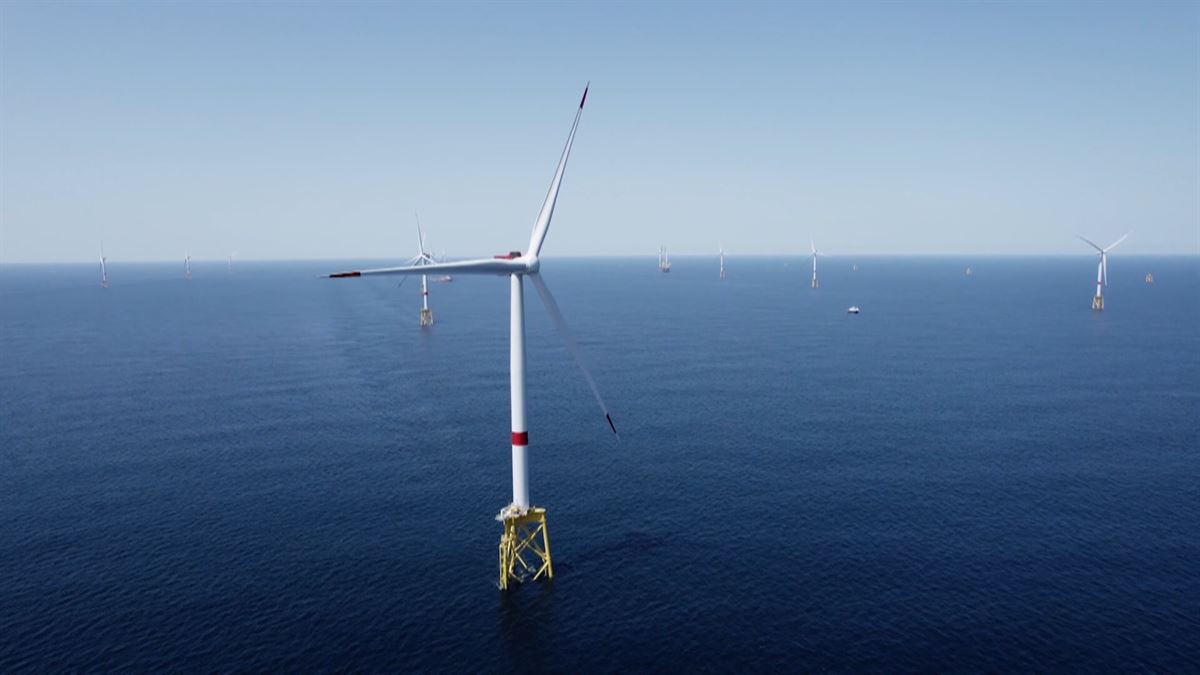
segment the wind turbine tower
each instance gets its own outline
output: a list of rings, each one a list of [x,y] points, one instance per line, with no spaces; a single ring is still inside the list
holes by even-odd
[[[108,288],[108,283],[106,265],[107,258],[105,256],[102,242],[101,241],[100,250],[100,263],[102,275],[101,286],[103,288]]]
[[[723,246],[719,243],[720,265],[719,276],[720,280],[726,280],[727,277],[725,268],[724,259],[724,255]]]
[[[185,278],[190,281],[192,277],[190,265],[190,254],[185,252]]]
[[[512,251],[492,258],[335,273],[329,278],[345,278],[371,275],[449,273],[508,276],[510,290],[510,365],[512,500],[495,518],[504,525],[499,547],[499,587],[506,590],[510,582],[531,575],[533,580],[554,576],[546,523],[546,509],[532,505],[529,489],[529,437],[526,416],[525,356],[526,350],[523,283],[526,278],[532,283],[583,374],[611,430],[616,434],[614,423],[555,300],[540,274],[540,252],[550,225],[569,155],[587,95],[586,86],[547,195],[536,220],[526,252]]]
[[[815,289],[819,288],[819,283],[817,273],[817,258],[821,255],[815,247],[815,242],[810,240],[812,267],[812,273],[811,288]]]
[[[665,245],[660,245],[659,262],[658,268],[660,272],[669,273],[671,269],[671,264],[669,260],[669,256]]]
[[[1127,233],[1106,248],[1102,248],[1093,242],[1079,235],[1078,238],[1090,245],[1098,251],[1099,260],[1096,285],[1096,292],[1092,302],[1092,309],[1096,311],[1102,311],[1104,308],[1104,301],[1102,293],[1103,286],[1107,286],[1107,262],[1108,252],[1124,241],[1130,235]]]
[[[433,314],[429,306],[428,298],[429,294],[428,289],[427,275],[421,274],[421,283],[422,307],[420,313],[419,324],[422,328],[432,326],[434,322]],[[435,262],[431,255],[426,251],[424,239],[418,216],[416,215],[418,235],[418,255],[409,261],[409,266],[424,266]]]

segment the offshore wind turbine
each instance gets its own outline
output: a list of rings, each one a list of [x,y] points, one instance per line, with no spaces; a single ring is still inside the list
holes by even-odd
[[[819,284],[817,274],[817,257],[824,255],[816,249],[814,240],[810,240],[812,266],[812,273],[811,288],[815,289],[819,288]]]
[[[435,262],[432,256],[426,251],[424,236],[419,221],[419,214],[416,218],[418,237],[418,255],[408,261],[407,266],[424,266]],[[422,307],[420,313],[419,325],[424,328],[433,325],[434,321],[432,313],[428,303],[428,288],[427,275],[421,274],[421,283]]]
[[[1093,310],[1100,311],[1104,309],[1104,302],[1102,294],[1102,287],[1107,285],[1107,264],[1108,252],[1124,241],[1130,235],[1127,233],[1104,249],[1093,242],[1079,235],[1078,238],[1090,245],[1098,251],[1099,260],[1096,287],[1096,293],[1093,299],[1092,306]]]
[[[185,266],[185,278],[190,281],[192,277],[190,265],[190,254],[185,251],[185,260],[184,258]]]
[[[100,265],[102,274],[101,285],[102,288],[108,288],[108,284],[106,264],[107,259],[105,255],[102,241],[100,247]]]
[[[490,258],[333,273],[328,278],[342,278],[393,274],[422,275],[433,272],[507,276],[510,288],[510,365],[512,501],[495,517],[504,527],[499,546],[499,587],[506,590],[510,580],[519,580],[522,573],[532,573],[534,579],[554,576],[546,526],[546,509],[532,505],[529,494],[529,438],[526,416],[524,279],[529,279],[583,374],[612,432],[616,434],[614,423],[553,296],[540,274],[540,253],[550,225],[567,163],[588,91],[586,86],[547,194],[534,225],[526,252],[513,251]],[[523,556],[531,552],[536,559],[531,566]]]
[[[719,244],[720,263],[719,276],[719,280],[726,280],[727,277],[725,267],[724,260],[724,256],[723,245]]]

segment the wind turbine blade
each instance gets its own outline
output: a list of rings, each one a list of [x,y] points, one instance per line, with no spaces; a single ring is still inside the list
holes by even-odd
[[[817,251],[815,247],[815,242],[814,240],[810,240],[810,245],[811,251],[813,256],[817,255]]]
[[[1102,251],[1106,253],[1114,248],[1125,240],[1129,235],[1129,233],[1127,233],[1120,238]]]
[[[341,278],[380,275],[405,274],[427,274],[444,271],[462,274],[501,275],[527,271],[527,262],[521,259],[496,258],[498,259],[482,259],[418,265],[340,272],[322,275],[322,278]]]
[[[1105,252],[1102,248],[1093,242],[1081,236],[1077,235],[1077,238],[1087,243],[1100,252]]]
[[[1108,286],[1107,277],[1107,256],[1105,253],[1102,257],[1102,274],[1104,286],[1106,287]]]
[[[608,409],[603,400],[576,341],[563,316],[552,294],[538,273],[528,275],[546,308],[588,384],[610,428],[619,441],[619,434],[616,429]]]
[[[543,204],[532,232],[528,250],[526,255],[535,259],[539,254],[550,224],[563,176],[590,84],[586,86],[567,140],[547,195]]]

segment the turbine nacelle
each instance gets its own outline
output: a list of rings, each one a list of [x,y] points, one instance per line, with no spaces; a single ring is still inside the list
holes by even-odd
[[[520,274],[524,273],[528,274],[537,273],[540,268],[540,259],[535,255],[525,255],[520,251],[510,251],[505,254],[493,256],[494,260],[505,260],[525,264],[524,272],[517,271],[509,272]]]

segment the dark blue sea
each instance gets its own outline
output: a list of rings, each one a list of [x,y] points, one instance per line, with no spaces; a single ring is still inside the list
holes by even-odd
[[[436,326],[418,329],[418,284],[387,278],[320,280],[316,274],[360,265],[362,261],[271,263],[196,263],[190,283],[179,264],[110,264],[111,288],[99,288],[98,265],[0,266],[0,671],[388,671],[451,672],[958,671],[1200,672],[1200,258],[1114,256],[1105,312],[1090,310],[1096,262],[1084,255],[1056,258],[832,258],[822,261],[822,288],[811,290],[804,258],[729,258],[729,280],[718,282],[716,258],[678,258],[670,275],[657,273],[654,259],[546,260],[541,268],[586,351],[622,436],[615,440],[532,289],[527,287],[531,495],[548,513],[556,577],[502,593],[497,587],[498,510],[510,500],[507,282],[498,278],[463,278],[430,287]]]

